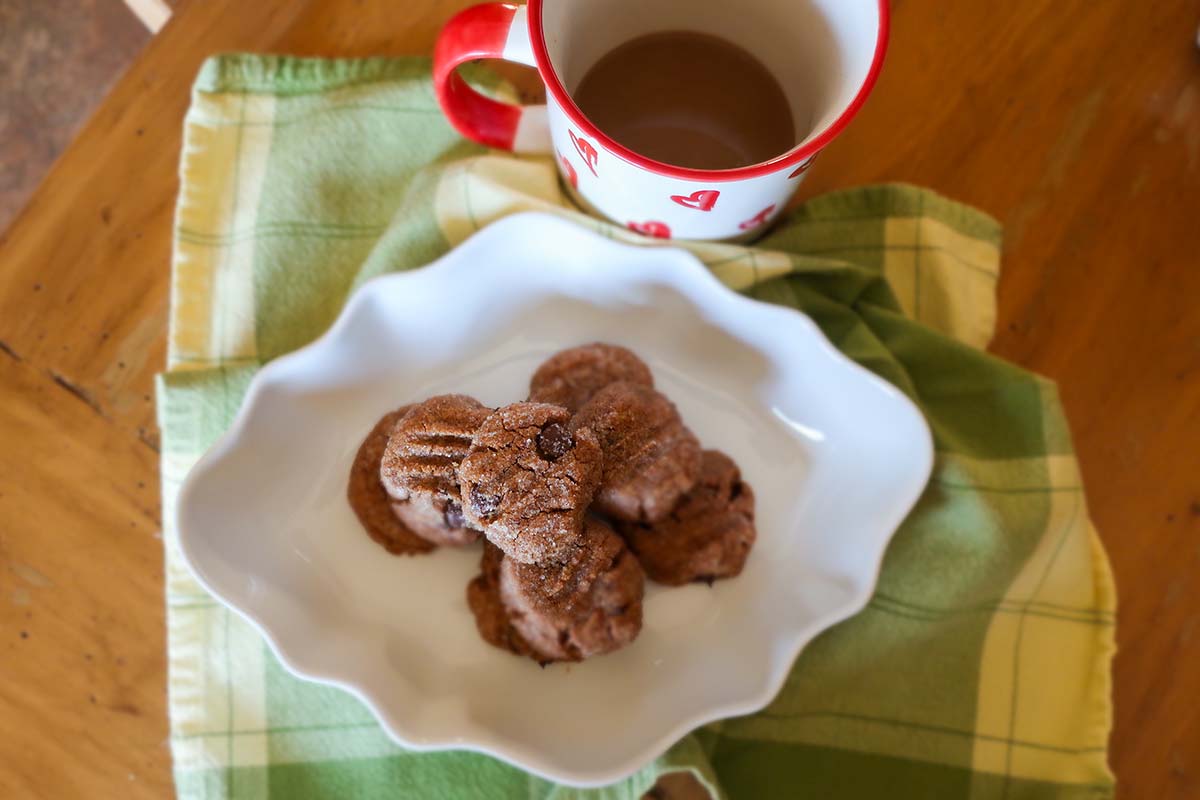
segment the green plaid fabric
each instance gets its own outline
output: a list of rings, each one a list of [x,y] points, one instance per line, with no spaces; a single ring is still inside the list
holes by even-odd
[[[937,462],[931,483],[888,551],[878,591],[866,611],[820,637],[802,654],[781,693],[765,711],[698,729],[635,777],[603,790],[579,791],[556,786],[479,754],[410,754],[391,742],[356,699],[288,676],[252,629],[205,594],[182,566],[173,525],[176,491],[194,461],[227,426],[256,367],[315,338],[329,326],[354,288],[374,275],[423,265],[503,214],[535,208],[561,214],[610,236],[653,246],[654,242],[582,215],[563,197],[551,160],[491,154],[456,137],[436,109],[424,59],[331,61],[235,56],[210,60],[197,81],[187,121],[175,239],[168,369],[160,383],[172,743],[177,791],[182,798],[634,798],[667,770],[692,770],[718,795],[734,798],[960,798],[974,800],[1111,797],[1113,780],[1106,764],[1115,598],[1108,564],[1088,519],[1075,459],[1053,384],[982,353],[993,327],[1000,231],[992,219],[927,191],[905,186],[868,187],[811,199],[753,248],[705,243],[691,249],[735,290],[809,313],[840,350],[902,389],[921,406],[935,434]]]

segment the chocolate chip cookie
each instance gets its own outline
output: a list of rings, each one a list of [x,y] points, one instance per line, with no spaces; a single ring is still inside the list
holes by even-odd
[[[434,545],[414,532],[393,513],[394,501],[380,482],[380,463],[390,434],[397,423],[412,406],[405,406],[384,416],[372,429],[363,441],[352,464],[347,492],[348,501],[360,522],[371,538],[393,554],[408,555],[428,552],[434,549]]]
[[[530,401],[556,404],[576,412],[599,390],[612,383],[623,381],[653,388],[653,378],[647,365],[631,351],[619,346],[602,343],[594,343],[559,351],[543,363],[534,374],[530,383]]]
[[[469,525],[462,511],[457,469],[470,446],[472,436],[491,411],[472,398],[463,395],[449,394],[434,397],[416,405],[395,425],[381,459],[380,476],[383,486],[396,503],[394,511],[414,532],[436,544],[458,546],[477,541],[480,533]]]
[[[618,529],[652,580],[669,585],[680,585],[695,581],[705,581],[736,576],[741,572],[756,537],[754,499],[753,491],[741,478],[738,467],[727,455],[715,450],[705,450],[703,456],[700,477],[693,489],[687,493],[667,517],[655,523],[618,523]]]
[[[667,516],[683,494],[692,488],[700,471],[701,448],[695,436],[683,423],[673,403],[662,394],[647,386],[620,381],[600,389],[572,419],[572,428],[591,429],[599,439],[604,453],[603,477],[595,501],[595,510],[618,519],[629,521],[654,522]]]
[[[631,642],[641,630],[644,571],[622,540],[604,521],[590,516],[575,546],[562,561],[524,565],[506,557],[499,563],[499,593],[512,627],[538,658],[548,661],[576,661],[615,650]]]
[[[507,611],[499,595],[499,585],[500,565],[504,558],[503,551],[485,540],[480,566],[481,572],[469,582],[467,589],[467,603],[475,618],[476,626],[481,637],[490,644],[518,655],[536,657],[532,649],[512,625]]]
[[[570,426],[571,413],[561,406],[524,402],[506,406],[492,413],[476,431],[470,448],[458,469],[464,512],[468,524],[481,528],[488,539],[512,559],[524,563],[562,558],[574,547],[583,526],[583,518],[595,492],[602,470],[602,454],[594,432],[584,426]]]
[[[481,535],[480,531],[470,527],[466,523],[459,500],[428,492],[414,492],[405,500],[394,500],[392,507],[392,512],[416,534],[436,545],[452,547],[462,547],[478,541]]]

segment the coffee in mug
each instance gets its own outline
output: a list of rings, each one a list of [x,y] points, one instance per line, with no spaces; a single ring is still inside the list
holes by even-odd
[[[723,170],[747,166],[780,155],[792,147],[796,137],[790,104],[779,82],[752,53],[718,36],[690,31],[668,31],[644,35],[616,47],[591,67],[571,96],[588,119],[618,143],[649,158],[672,165],[705,170]]]

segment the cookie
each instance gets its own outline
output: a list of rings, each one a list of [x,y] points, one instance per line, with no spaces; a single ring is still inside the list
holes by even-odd
[[[483,530],[486,537],[515,561],[526,563],[563,557],[571,550],[582,529],[583,519],[601,476],[602,454],[595,435],[585,427],[570,428],[571,413],[560,406],[526,402],[509,405],[491,413],[475,433],[470,449],[458,469],[466,522]]]
[[[462,395],[451,394],[433,397],[412,407],[393,429],[380,463],[380,478],[385,489],[397,504],[394,511],[416,533],[437,544],[459,546],[476,541],[480,534],[468,525],[462,512],[457,470],[470,445],[471,437],[491,411],[472,398]]]
[[[414,492],[405,500],[393,500],[392,511],[410,530],[433,544],[451,547],[462,547],[478,541],[481,536],[481,532],[466,525],[460,500],[428,492]]]
[[[480,565],[481,573],[470,581],[467,587],[467,603],[475,618],[476,626],[481,637],[490,644],[518,655],[535,657],[533,651],[511,624],[507,611],[499,596],[499,576],[501,563],[504,558],[503,552],[486,540]]]
[[[499,563],[499,595],[507,612],[509,623],[538,658],[548,661],[576,661],[616,650],[633,641],[641,630],[645,574],[637,560],[622,541],[604,521],[590,516],[576,545],[563,561],[522,564],[506,557]]]
[[[360,446],[351,468],[347,492],[349,504],[369,536],[392,554],[409,555],[428,552],[434,549],[434,545],[414,532],[392,512],[393,500],[380,482],[380,463],[391,432],[396,424],[412,406],[405,406],[384,416],[370,431]]]
[[[703,454],[701,473],[695,487],[687,493],[667,517],[653,524],[621,522],[616,526],[651,579],[659,583],[674,585],[732,577],[740,574],[756,537],[754,498],[751,488],[742,481],[738,467],[727,455],[715,450],[706,450]]]
[[[678,501],[694,484],[700,470],[701,450],[698,440],[683,423],[673,403],[662,394],[649,387],[626,382],[619,382],[600,389],[572,419],[572,428],[590,428],[599,439],[605,455],[603,476],[595,501],[596,510],[615,518],[628,521],[655,522],[667,516]]]
[[[530,401],[556,404],[576,412],[597,392],[613,382],[623,381],[653,388],[653,378],[647,365],[630,350],[611,344],[593,343],[557,352],[543,363],[534,374],[530,383]]]

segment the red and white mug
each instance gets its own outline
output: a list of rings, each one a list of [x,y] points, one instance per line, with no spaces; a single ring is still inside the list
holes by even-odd
[[[846,126],[864,102],[881,68],[888,35],[888,0],[530,0],[526,6],[489,3],[468,8],[451,19],[440,34],[434,53],[434,84],[440,105],[451,123],[463,136],[490,146],[521,153],[553,153],[565,181],[581,205],[617,223],[651,236],[690,239],[735,239],[755,236],[783,209],[818,152]],[[570,96],[589,69],[606,53],[641,35],[664,30],[686,30],[717,35],[753,53],[781,82],[801,139],[789,150],[767,161],[735,169],[707,170],[678,167],[647,158],[615,142],[583,115]],[[482,58],[496,58],[536,67],[546,87],[546,106],[511,106],[476,93],[455,70],[461,63]]]

